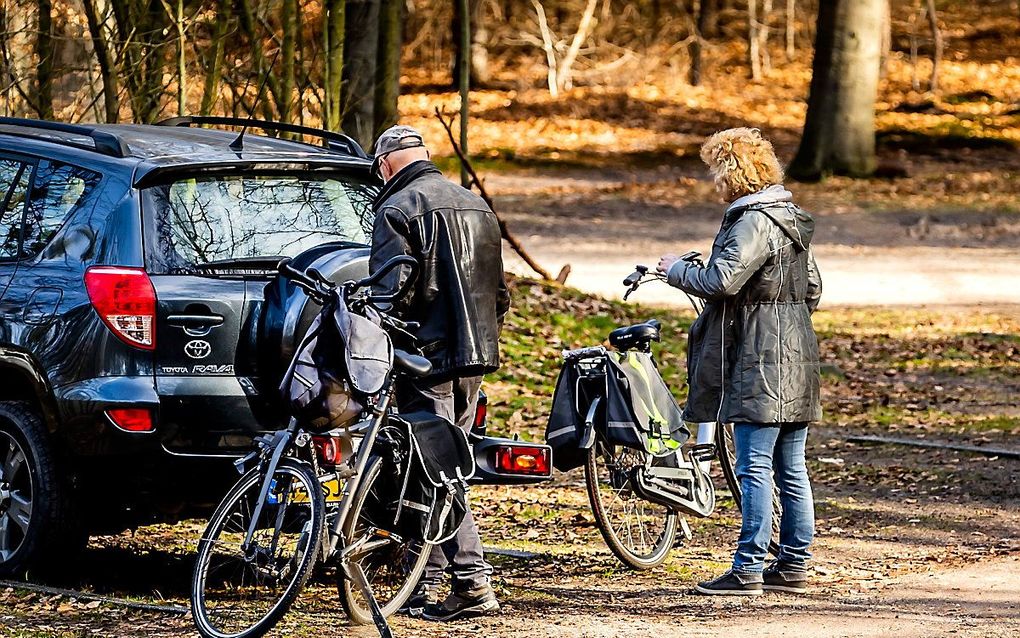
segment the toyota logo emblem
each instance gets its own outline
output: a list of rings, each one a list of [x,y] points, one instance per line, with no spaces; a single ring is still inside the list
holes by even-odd
[[[202,359],[208,356],[211,352],[211,346],[208,341],[196,339],[189,342],[183,347],[186,355],[194,359]]]

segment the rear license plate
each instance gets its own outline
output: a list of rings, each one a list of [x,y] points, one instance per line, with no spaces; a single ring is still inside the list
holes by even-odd
[[[321,483],[325,497],[326,503],[339,503],[343,495],[340,479],[333,478]],[[309,499],[306,491],[302,487],[295,490],[290,503],[307,503]]]

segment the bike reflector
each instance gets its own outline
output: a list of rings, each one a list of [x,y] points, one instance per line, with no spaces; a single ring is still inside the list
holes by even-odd
[[[551,464],[549,447],[504,444],[495,448],[495,470],[500,473],[535,476],[549,476]]]

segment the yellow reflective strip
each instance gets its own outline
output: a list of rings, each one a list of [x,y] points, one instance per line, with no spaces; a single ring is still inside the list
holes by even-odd
[[[668,425],[664,417],[658,410],[651,393],[650,385],[650,380],[645,369],[640,365],[636,353],[630,352],[628,358],[628,363],[638,372],[645,384],[645,388],[647,392],[648,396],[651,400],[652,410],[649,410],[642,400],[642,405],[645,407],[646,411],[660,427],[660,432],[663,425]]]

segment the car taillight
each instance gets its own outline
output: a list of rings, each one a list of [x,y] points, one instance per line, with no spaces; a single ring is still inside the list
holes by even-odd
[[[149,409],[141,408],[114,408],[106,410],[106,414],[114,425],[123,430],[130,432],[151,432],[155,430],[152,414]]]
[[[102,320],[118,338],[130,345],[147,350],[155,349],[155,328],[156,295],[148,275],[142,268],[126,267],[94,266],[85,272],[85,284],[91,303]]]
[[[332,466],[340,466],[344,461],[344,441],[342,437],[324,436],[313,436],[313,441],[318,452],[320,461],[325,465]]]
[[[498,471],[509,474],[528,475],[550,475],[550,451],[547,447],[507,445],[500,445],[495,452],[495,466]]]
[[[484,436],[486,432],[487,406],[487,400],[484,396],[480,396],[479,400],[476,407],[473,424],[471,429],[474,434],[478,436]]]

